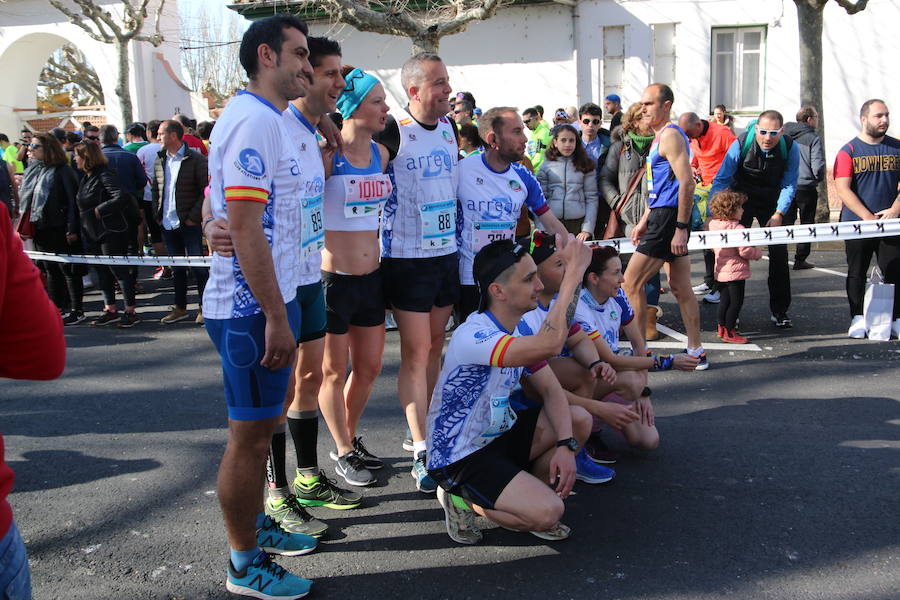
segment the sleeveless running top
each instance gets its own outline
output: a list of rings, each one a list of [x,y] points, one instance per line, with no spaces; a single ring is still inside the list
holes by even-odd
[[[646,160],[646,174],[648,193],[648,205],[650,209],[662,207],[678,207],[678,199],[679,183],[672,170],[668,160],[660,156],[658,148],[662,132],[669,128],[675,128],[683,139],[687,151],[690,151],[689,139],[679,126],[669,123],[653,140],[650,151]]]
[[[332,175],[325,181],[325,228],[329,231],[377,231],[379,227],[379,216],[384,202],[392,193],[393,187],[389,176],[382,173],[381,155],[377,144],[373,141],[371,145],[371,160],[367,167],[359,168],[353,166],[345,156],[336,154],[333,159]]]
[[[393,193],[385,205],[381,223],[381,243],[382,257],[399,258],[423,258],[447,255],[457,252],[456,231],[458,168],[458,147],[455,135],[455,128],[446,117],[441,117],[435,129],[427,129],[414,120],[408,112],[401,111],[398,120],[400,143],[398,154],[391,162],[388,171],[394,185]]]

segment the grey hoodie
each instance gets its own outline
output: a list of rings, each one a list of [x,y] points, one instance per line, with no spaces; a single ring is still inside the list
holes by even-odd
[[[797,187],[803,189],[815,188],[825,177],[825,160],[821,140],[812,127],[805,123],[788,122],[784,126],[784,133],[792,138],[798,145],[800,152],[800,160]]]

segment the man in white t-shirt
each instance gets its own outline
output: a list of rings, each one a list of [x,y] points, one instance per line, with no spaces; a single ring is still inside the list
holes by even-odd
[[[472,155],[460,163],[458,193],[460,214],[458,218],[459,269],[461,288],[459,305],[460,321],[477,309],[479,295],[472,273],[473,256],[489,242],[499,239],[513,239],[523,203],[536,218],[537,216],[548,230],[566,237],[568,232],[546,203],[541,187],[530,171],[518,162],[523,158],[527,140],[524,124],[515,107],[494,107],[484,113],[479,122],[479,132],[486,145],[485,152]]]
[[[571,492],[576,476],[575,456],[590,432],[591,416],[581,407],[569,407],[563,390],[545,361],[558,354],[564,344],[574,312],[579,274],[586,266],[591,252],[579,241],[570,241],[563,253],[574,268],[561,285],[558,302],[535,335],[523,335],[517,330],[523,315],[534,308],[542,285],[526,248],[509,240],[499,240],[485,246],[474,259],[474,273],[482,293],[479,308],[452,335],[428,415],[428,472],[439,485],[438,498],[445,510],[448,535],[458,543],[476,544],[483,536],[473,524],[473,511],[509,529],[529,531],[546,540],[565,539],[571,530],[560,522],[564,509],[563,500]],[[524,373],[543,400],[543,406],[515,413],[508,399]]]
[[[269,443],[280,416],[296,352],[300,317],[296,301],[297,284],[301,267],[297,244],[301,231],[301,188],[300,155],[285,133],[283,112],[291,99],[305,95],[312,80],[306,24],[294,17],[279,15],[254,22],[243,36],[239,57],[249,79],[248,87],[229,102],[212,133],[209,167],[212,217],[227,219],[233,244],[233,257],[214,252],[203,302],[206,328],[221,357],[229,421],[229,441],[220,464],[217,490],[231,549],[226,584],[228,591],[248,596],[284,599],[301,597],[309,592],[312,582],[293,575],[272,563],[269,554],[300,555],[315,550],[315,537],[286,531],[263,512],[264,467]]]

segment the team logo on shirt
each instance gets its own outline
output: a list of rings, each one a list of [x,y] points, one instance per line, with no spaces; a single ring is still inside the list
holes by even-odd
[[[446,142],[451,143],[454,141],[453,138],[448,131],[444,130],[445,131],[442,131],[443,138],[444,138]]]
[[[266,170],[262,156],[258,151],[252,148],[246,148],[240,151],[236,165],[243,172],[254,177],[261,177],[265,175]]]
[[[480,177],[476,177],[476,184],[479,185],[483,185],[484,183],[484,179]]]
[[[417,139],[415,135],[416,134],[409,134],[408,138],[409,138],[410,141],[416,141]]]
[[[509,186],[512,190],[516,192],[521,191],[521,185],[519,181],[517,180],[509,180]]]

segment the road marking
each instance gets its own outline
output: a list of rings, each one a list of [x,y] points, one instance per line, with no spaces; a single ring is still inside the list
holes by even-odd
[[[686,343],[688,340],[687,336],[668,327],[664,325],[657,323],[657,330],[681,342]]]
[[[828,269],[816,267],[813,267],[812,270],[834,275],[846,278],[848,276],[844,273]],[[794,261],[788,261],[789,266],[794,266]],[[770,260],[768,256],[762,256],[763,260]]]
[[[712,343],[704,343],[702,347],[706,350],[724,350],[739,351],[762,352],[761,348],[755,344],[750,343],[746,344]],[[645,344],[651,348],[678,349],[684,349],[686,343],[680,342],[651,341]],[[620,341],[620,347],[631,347],[630,343],[626,341]]]

